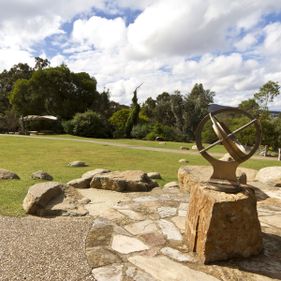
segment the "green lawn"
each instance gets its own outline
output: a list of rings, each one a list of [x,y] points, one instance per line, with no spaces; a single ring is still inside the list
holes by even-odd
[[[24,214],[21,205],[29,186],[37,182],[30,178],[32,172],[41,169],[46,171],[52,175],[56,181],[65,182],[78,177],[86,171],[97,168],[107,168],[113,170],[140,169],[147,172],[154,171],[160,172],[163,178],[159,183],[162,184],[176,179],[177,175],[177,171],[180,166],[178,160],[182,158],[188,159],[190,165],[204,165],[208,163],[199,155],[184,155],[169,153],[138,150],[91,143],[57,140],[38,139],[28,138],[21,138],[9,136],[0,136],[0,147],[1,163],[0,167],[13,171],[19,175],[22,180],[0,181],[0,215],[20,216]],[[267,166],[281,165],[281,162],[275,161],[249,160],[243,166],[257,169]],[[66,166],[67,162],[78,160],[87,162],[90,167],[80,168],[72,168]],[[129,144],[148,146],[149,142],[144,141],[126,140]],[[179,143],[169,143],[170,146],[175,145],[179,146]]]

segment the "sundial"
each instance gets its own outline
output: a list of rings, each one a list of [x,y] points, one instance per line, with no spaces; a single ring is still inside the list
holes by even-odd
[[[242,190],[242,185],[239,181],[236,175],[236,169],[241,163],[249,159],[256,151],[260,145],[261,135],[261,130],[260,121],[249,114],[249,113],[238,108],[222,106],[213,104],[209,106],[209,114],[204,117],[199,124],[196,133],[196,144],[198,149],[201,154],[213,167],[213,173],[208,182],[213,189],[229,193],[236,193]],[[249,121],[240,127],[232,131],[229,128],[220,118],[223,114],[227,114],[235,118],[235,115],[246,117]],[[239,141],[236,135],[252,125],[255,130],[254,143],[251,147],[246,149]],[[202,132],[206,124],[209,120],[211,121],[213,130],[218,139],[218,140],[213,143],[206,146],[203,145],[201,140]],[[221,160],[214,157],[208,152],[210,149],[221,143],[232,158],[232,160],[228,161]]]

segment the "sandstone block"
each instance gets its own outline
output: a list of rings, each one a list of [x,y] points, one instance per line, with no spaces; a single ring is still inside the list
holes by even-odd
[[[63,194],[64,192],[64,187],[61,183],[55,182],[45,182],[43,183],[39,183],[34,185],[30,187],[26,196],[24,199],[23,204],[23,209],[27,212],[25,213],[31,214],[40,215],[40,212],[45,209],[49,202],[55,198]]]
[[[235,194],[229,194],[208,189],[206,186],[198,184],[191,189],[191,196],[186,224],[185,239],[190,250],[197,253],[199,260],[204,263],[208,263],[220,260],[225,260],[237,257],[247,257],[258,254],[262,251],[263,247],[262,237],[260,224],[257,215],[255,194],[253,190],[249,188],[245,188],[242,192]]]
[[[72,187],[79,188],[88,188],[90,187],[90,183],[91,179],[89,178],[81,178],[77,179],[74,179],[68,182],[67,185],[74,186]]]
[[[131,192],[142,191],[149,191],[158,184],[154,182],[147,176],[147,174],[142,171],[136,170],[130,170],[128,171],[122,171],[124,172],[117,171],[95,175],[90,184],[91,189],[92,188],[104,189],[122,192],[127,191]]]
[[[96,170],[91,170],[87,172],[86,172],[80,177],[85,178],[86,178],[91,180],[95,175],[100,174],[111,172],[110,170],[106,169],[94,169]]]
[[[275,184],[281,182],[281,167],[277,166],[272,166],[274,167],[268,167],[260,169],[256,175],[256,180],[257,180],[263,183],[271,184]]]

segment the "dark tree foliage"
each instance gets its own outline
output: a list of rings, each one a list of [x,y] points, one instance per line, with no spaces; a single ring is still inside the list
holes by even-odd
[[[125,130],[126,137],[129,138],[131,137],[131,133],[134,126],[137,125],[138,120],[140,111],[140,106],[138,103],[137,94],[137,90],[141,85],[134,90],[132,101],[131,111],[126,123]]]
[[[17,81],[9,97],[11,103],[15,111],[22,115],[35,114],[48,114],[57,116],[63,119],[70,119],[78,112],[84,112],[90,108],[94,110],[98,107],[99,94],[96,90],[96,80],[84,72],[80,73],[73,73],[64,65],[58,66],[60,67],[40,69],[34,72],[30,79],[22,79]]]
[[[196,83],[190,93],[186,96],[185,101],[184,112],[185,112],[184,116],[185,122],[185,132],[191,136],[193,139],[195,131],[199,123],[204,116],[208,114],[208,105],[212,103],[215,95],[215,93],[209,90],[205,90],[202,84],[198,84]]]
[[[9,70],[5,70],[1,73],[0,74],[0,112],[4,112],[8,110],[10,110],[10,105],[8,97],[15,83],[18,79],[29,79],[33,73],[33,69],[27,64],[20,63],[15,65]]]

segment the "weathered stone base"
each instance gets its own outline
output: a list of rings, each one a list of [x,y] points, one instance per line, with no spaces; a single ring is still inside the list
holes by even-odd
[[[259,254],[263,248],[262,237],[260,224],[257,216],[256,203],[256,198],[254,192],[251,188],[245,188],[242,192],[235,194],[229,194],[208,189],[208,185],[198,184],[191,189],[191,196],[188,215],[186,222],[185,239],[190,250],[197,253],[199,261],[206,263],[238,257],[247,257]]]

